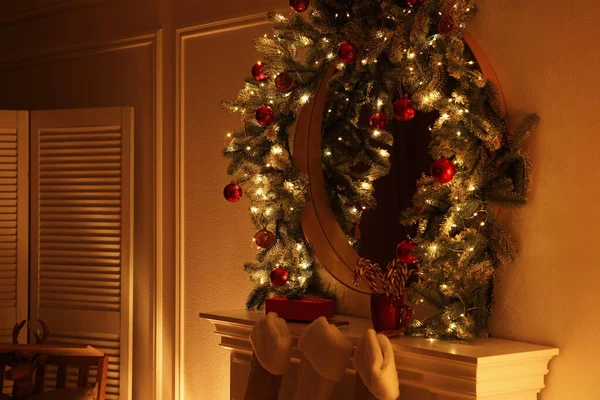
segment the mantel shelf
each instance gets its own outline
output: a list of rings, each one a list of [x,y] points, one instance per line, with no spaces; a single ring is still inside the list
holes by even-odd
[[[465,342],[433,341],[417,337],[398,337],[391,340],[394,347],[397,366],[402,389],[402,400],[480,399],[499,400],[533,400],[544,387],[544,377],[548,372],[547,365],[551,358],[559,353],[557,348],[494,338],[483,339]],[[221,335],[221,346],[232,350],[232,380],[239,379],[236,385],[232,385],[231,399],[238,399],[239,388],[246,376],[238,377],[234,376],[237,367],[247,362],[251,353],[251,346],[248,339],[252,327],[263,315],[262,311],[233,310],[218,312],[201,313],[200,317],[210,320],[216,326],[216,334]],[[372,325],[369,319],[338,315],[336,319],[350,322],[348,326],[341,326],[340,330],[354,345]],[[287,323],[295,340],[291,361],[297,361],[300,356],[295,344],[307,325],[302,323]],[[354,373],[349,363],[347,376],[351,377]]]

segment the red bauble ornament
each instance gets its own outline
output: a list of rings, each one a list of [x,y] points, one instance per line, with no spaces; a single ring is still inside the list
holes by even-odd
[[[455,29],[456,28],[456,24],[454,18],[450,15],[445,15],[440,21],[438,25],[438,32],[444,35],[448,35],[452,33]]]
[[[453,164],[450,160],[446,159],[440,159],[433,162],[431,169],[431,174],[436,181],[441,183],[445,183],[450,182],[453,178],[455,174],[455,168]]]
[[[289,276],[288,271],[283,268],[278,267],[278,268],[273,269],[271,273],[270,274],[270,280],[271,282],[274,286],[279,287],[284,285],[288,282],[288,278]]]
[[[251,71],[253,79],[257,80],[258,81],[263,81],[269,78],[269,74],[263,70],[264,66],[261,62],[259,62],[253,66]]]
[[[369,123],[370,126],[374,128],[380,129],[384,129],[387,127],[388,123],[387,117],[385,113],[380,112],[375,114],[371,116]]]
[[[401,242],[397,245],[396,254],[398,260],[403,263],[410,264],[417,262],[417,258],[413,254],[414,249],[416,248],[416,244],[410,240],[406,240]]]
[[[275,242],[275,235],[270,231],[266,229],[262,229],[256,233],[254,237],[256,245],[260,247],[265,249],[269,248],[273,246]]]
[[[307,0],[290,0],[289,4],[292,9],[293,10],[297,12],[301,12],[305,11],[308,7],[311,1]]]
[[[410,106],[410,100],[406,98],[396,100],[393,105],[393,110],[394,116],[397,120],[402,121],[409,121],[414,117],[416,112],[414,108]]]
[[[231,202],[235,202],[239,201],[242,197],[243,196],[243,192],[242,188],[234,183],[229,183],[231,184],[226,185],[223,191],[224,196],[227,201]]]
[[[255,117],[258,123],[263,126],[267,126],[273,123],[275,115],[274,114],[274,110],[270,107],[265,105],[260,107],[256,110]]]
[[[338,51],[338,57],[340,61],[346,64],[351,64],[355,62],[357,58],[357,49],[355,45],[350,41],[346,41],[339,46]]]
[[[292,76],[289,72],[283,72],[276,76],[275,83],[276,88],[280,91],[285,92],[289,91],[293,86],[294,82],[294,80]]]
[[[422,5],[424,0],[406,0],[406,5],[410,7],[417,7],[421,5]]]

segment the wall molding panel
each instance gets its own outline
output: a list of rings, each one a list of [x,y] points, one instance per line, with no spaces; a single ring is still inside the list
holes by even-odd
[[[34,53],[24,56],[12,59],[5,60],[0,62],[0,69],[7,69],[38,64],[40,63],[62,59],[79,58],[98,55],[103,53],[127,50],[142,47],[151,46],[156,55],[156,49],[158,33],[154,33],[118,40],[86,43],[78,46],[74,46],[69,48],[57,49],[51,51]]]
[[[176,88],[175,95],[176,99],[175,112],[176,125],[175,129],[176,151],[176,234],[176,250],[177,248],[175,273],[176,289],[176,323],[175,334],[176,338],[175,351],[176,356],[175,365],[175,400],[181,400],[186,398],[184,391],[184,366],[185,362],[184,343],[184,307],[185,295],[184,291],[185,259],[184,237],[185,231],[183,214],[185,205],[184,172],[184,152],[185,130],[184,117],[186,109],[185,99],[186,89],[186,75],[185,66],[187,54],[186,49],[186,42],[192,39],[204,36],[214,35],[269,24],[265,13],[259,13],[197,25],[176,30]]]
[[[11,13],[10,8],[7,12],[5,5],[4,10],[0,10],[0,15],[4,15],[0,19],[0,27],[14,24],[42,17],[48,17],[60,13],[74,10],[96,4],[105,2],[108,0],[55,0],[53,1],[46,1],[39,5],[32,7],[20,9]]]

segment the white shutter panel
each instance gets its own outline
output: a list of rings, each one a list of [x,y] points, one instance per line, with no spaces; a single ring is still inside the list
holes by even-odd
[[[133,108],[101,108],[95,109],[41,111],[32,112],[31,123],[31,319],[43,319],[52,331],[48,343],[86,345],[94,346],[110,356],[106,399],[129,399],[131,387],[131,277],[133,212],[132,208],[133,178]]]
[[[29,113],[25,111],[0,111],[0,342],[12,342],[12,328],[16,322],[27,318],[28,300],[28,254],[29,228],[28,224],[29,202],[29,183],[28,179],[29,159]],[[22,332],[20,339],[21,343],[26,343],[26,333]]]

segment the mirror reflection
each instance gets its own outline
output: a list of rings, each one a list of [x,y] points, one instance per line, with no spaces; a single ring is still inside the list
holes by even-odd
[[[433,160],[428,151],[428,147],[431,137],[429,128],[438,117],[436,113],[426,113],[418,112],[412,120],[403,122],[395,120],[390,121],[388,129],[394,138],[393,146],[388,147],[390,166],[389,173],[373,183],[376,206],[363,212],[359,224],[360,237],[356,249],[361,257],[365,257],[384,266],[395,257],[396,247],[398,243],[415,234],[415,226],[406,227],[399,222],[399,215],[407,208],[412,206],[412,198],[416,189],[416,182],[421,175],[428,172]]]
[[[389,144],[372,143],[386,152],[386,164],[379,167],[384,171],[370,170],[364,160],[364,155],[357,151],[353,164],[346,168],[347,176],[339,172],[343,170],[335,156],[335,149],[341,146],[348,152],[355,144],[350,139],[342,137],[331,137],[331,131],[340,132],[340,124],[348,124],[349,130],[359,127],[369,127],[369,120],[372,114],[371,108],[366,106],[362,109],[360,119],[357,124],[351,126],[349,121],[332,121],[329,116],[333,101],[326,109],[323,116],[323,168],[330,204],[342,229],[359,255],[385,266],[394,258],[397,244],[415,233],[415,226],[407,227],[400,223],[399,216],[406,209],[412,206],[412,198],[415,192],[417,179],[424,173],[428,173],[433,160],[428,151],[428,146],[431,139],[430,128],[439,116],[434,112],[427,113],[419,112],[409,121],[398,121],[392,117],[388,117],[386,130],[391,136]],[[380,175],[372,182],[373,190],[361,205],[345,201],[350,197],[347,192],[353,189],[348,180],[358,181],[365,180],[374,175]]]

